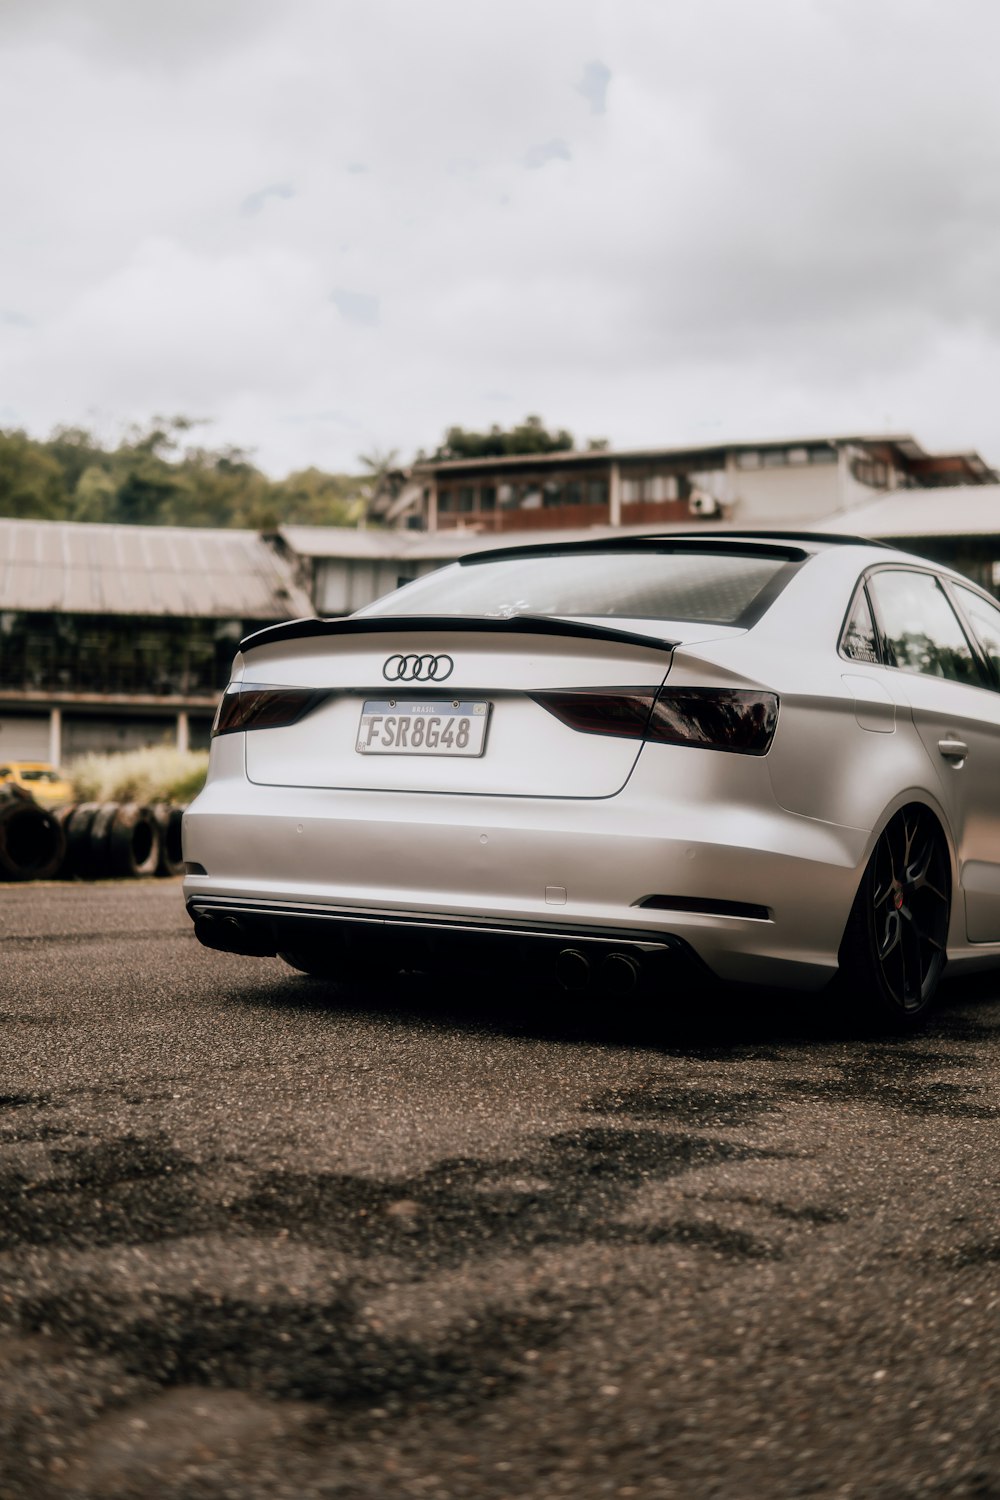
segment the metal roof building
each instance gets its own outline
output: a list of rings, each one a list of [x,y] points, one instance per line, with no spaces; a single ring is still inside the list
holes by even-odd
[[[856,507],[847,515],[838,518],[853,531],[882,540],[897,540],[941,538],[983,538],[1000,536],[1000,483],[977,486],[953,486],[924,491],[906,490],[893,492]],[[816,523],[816,530],[831,526],[832,518],[828,517],[822,522]]]
[[[212,715],[240,636],[261,624],[313,613],[310,595],[297,584],[295,567],[255,532],[0,519],[0,761],[26,759],[59,761],[90,750],[126,749],[169,739],[181,745],[206,743]]]
[[[0,519],[0,609],[204,618],[280,619],[312,612],[311,599],[296,586],[292,569],[257,532]]]

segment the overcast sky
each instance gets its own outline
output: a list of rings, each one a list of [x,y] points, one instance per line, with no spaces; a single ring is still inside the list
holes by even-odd
[[[204,443],[243,445],[273,474],[308,465],[351,470],[363,450],[433,448],[448,425],[510,424],[529,412],[619,447],[857,431],[910,431],[929,447],[974,447],[1000,465],[1000,5],[992,0],[383,0],[0,0],[0,423],[44,435],[57,423],[86,423],[108,437],[159,412],[205,418]]]

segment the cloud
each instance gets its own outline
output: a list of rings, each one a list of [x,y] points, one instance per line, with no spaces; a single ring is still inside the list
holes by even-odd
[[[544,166],[550,161],[557,160],[569,161],[573,158],[569,147],[563,139],[554,139],[549,141],[531,146],[525,154],[523,161],[524,166],[530,170],[536,170]]]
[[[241,213],[245,216],[257,216],[268,200],[274,198],[286,200],[293,198],[296,194],[289,183],[277,183],[258,190],[245,197],[240,206]]]
[[[380,320],[380,303],[377,297],[370,295],[338,288],[331,293],[331,299],[344,320],[366,327],[376,327]]]
[[[581,81],[577,84],[577,92],[590,102],[591,114],[605,114],[607,89],[612,76],[611,70],[602,62],[594,60],[586,64]]]
[[[229,53],[268,26],[271,19],[269,0],[213,0],[209,6],[201,0],[172,0],[169,5],[136,5],[133,0],[89,0],[85,8],[73,0],[48,0],[43,11],[34,0],[4,0],[1,29],[9,38],[61,43],[97,61],[120,60],[151,70],[185,68],[197,59],[205,60]]]
[[[21,421],[33,412],[48,425],[91,410],[123,418],[164,410],[214,415],[250,390],[270,400],[311,381],[335,355],[340,336],[335,312],[322,310],[322,290],[309,263],[287,252],[257,248],[212,256],[195,254],[164,239],[145,241],[128,261],[92,285],[39,329],[31,347],[16,353],[0,344],[0,384],[16,393]]]

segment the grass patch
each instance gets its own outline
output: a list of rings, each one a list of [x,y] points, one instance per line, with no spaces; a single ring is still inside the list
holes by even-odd
[[[149,803],[165,800],[183,804],[190,802],[203,787],[208,767],[208,751],[181,751],[169,746],[155,746],[127,752],[107,754],[88,754],[69,764],[65,773],[72,785],[75,799],[80,801]]]

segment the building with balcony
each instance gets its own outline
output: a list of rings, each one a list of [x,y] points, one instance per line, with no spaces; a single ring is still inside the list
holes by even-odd
[[[457,529],[493,536],[516,532],[588,528],[594,526],[653,528],[722,520],[737,526],[796,526],[849,511],[888,491],[993,483],[997,477],[977,453],[929,454],[910,436],[846,436],[616,452],[604,450],[479,458],[452,458],[416,464],[373,497],[371,517],[388,524],[432,533]]]

